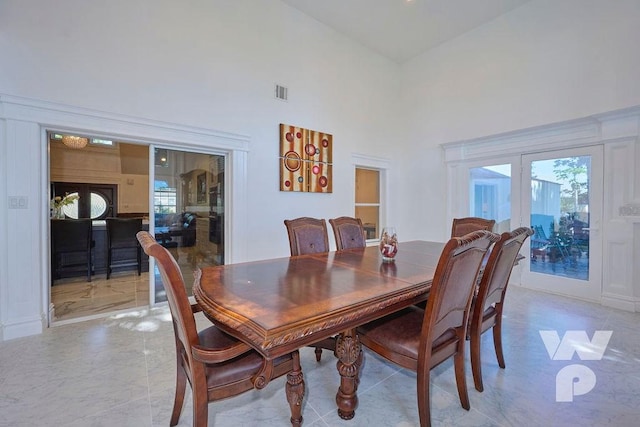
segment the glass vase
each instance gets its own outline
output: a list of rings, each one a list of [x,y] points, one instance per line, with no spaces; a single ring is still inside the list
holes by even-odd
[[[53,207],[52,209],[52,213],[51,217],[54,219],[65,219],[65,215],[63,211],[62,206],[58,206],[60,207]]]
[[[394,227],[384,227],[380,239],[379,248],[384,262],[393,262],[397,253],[398,249],[398,241],[396,231]]]

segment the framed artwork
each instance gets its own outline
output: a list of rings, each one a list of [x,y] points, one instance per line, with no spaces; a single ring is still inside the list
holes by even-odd
[[[197,177],[196,200],[197,204],[206,204],[207,200],[207,190],[206,173],[200,173]]]
[[[280,124],[280,151],[279,155],[280,165],[280,191],[287,191],[327,193],[332,193],[332,134],[302,128],[290,125]]]

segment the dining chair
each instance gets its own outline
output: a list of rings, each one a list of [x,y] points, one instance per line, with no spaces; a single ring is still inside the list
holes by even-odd
[[[183,407],[187,380],[192,388],[193,412],[193,427],[208,426],[208,403],[237,395],[249,390],[263,388],[270,380],[288,373],[302,377],[298,350],[273,360],[267,360],[249,346],[213,325],[197,332],[194,314],[201,311],[200,305],[189,302],[182,274],[178,264],[167,249],[163,247],[146,231],[139,231],[136,236],[145,253],[154,258],[164,285],[171,314],[175,339],[177,371],[174,404],[169,426],[174,426],[178,423]],[[292,406],[291,422],[301,421],[301,409],[298,405],[295,414]]]
[[[452,238],[445,244],[437,264],[425,309],[413,305],[407,308],[356,328],[360,342],[369,349],[384,358],[404,368],[417,372],[417,396],[419,417],[421,427],[430,426],[430,370],[452,356],[454,360],[456,384],[461,404],[464,409],[470,410],[465,373],[465,346],[470,305],[482,261],[491,244],[498,240],[499,235],[483,230]]]
[[[290,220],[283,220],[288,233],[291,256],[295,256],[316,253],[329,252],[329,245],[327,228],[325,220],[307,217],[302,217]],[[335,353],[336,337],[328,337],[309,346],[315,348],[316,360],[320,363],[323,349],[329,350]]]
[[[106,279],[110,279],[113,268],[136,267],[138,275],[141,275],[142,267],[142,263],[141,248],[135,234],[142,229],[142,218],[120,218],[110,217],[106,218],[107,240],[107,270]],[[113,253],[118,253],[115,258]]]
[[[499,240],[491,250],[480,281],[477,292],[472,301],[472,306],[470,310],[471,316],[469,323],[468,337],[470,341],[471,364],[475,388],[479,391],[483,392],[483,385],[481,369],[481,334],[490,329],[493,330],[494,347],[499,366],[504,370],[505,366],[502,344],[502,316],[506,291],[513,267],[516,262],[520,250],[526,239],[534,233],[531,228],[521,227],[509,232],[502,233]]]
[[[357,218],[343,216],[333,219],[329,219],[329,223],[331,224],[336,243],[336,249],[339,250],[355,248],[362,248],[366,247],[366,234],[361,219]]]
[[[51,259],[52,269],[51,280],[52,286],[55,279],[59,278],[65,273],[86,271],[87,282],[91,282],[92,276],[92,253],[95,243],[93,239],[92,226],[92,219],[51,219]]]
[[[326,223],[324,219],[319,219],[307,217],[302,217],[290,220],[283,220],[288,233],[291,256],[327,252],[329,251],[329,243]]]
[[[463,218],[454,218],[452,222],[452,226],[451,237],[460,237],[465,235],[473,231],[482,230],[493,231],[494,226],[496,221],[492,219],[487,219],[476,217],[465,217]]]

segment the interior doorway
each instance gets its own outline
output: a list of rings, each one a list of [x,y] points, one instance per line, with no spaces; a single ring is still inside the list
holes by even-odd
[[[68,135],[50,132],[48,136],[49,148],[49,182],[51,206],[51,223],[63,221],[91,220],[90,247],[84,252],[58,252],[59,245],[54,245],[54,236],[50,234],[51,272],[49,303],[50,323],[63,322],[106,315],[115,311],[149,306],[149,288],[148,257],[143,257],[142,274],[137,275],[137,269],[118,269],[106,280],[108,243],[105,219],[111,217],[142,218],[143,228],[149,230],[149,146],[87,136],[73,136],[72,143],[64,144]],[[90,273],[87,278],[87,268],[58,268],[62,265],[83,265],[88,256]],[[65,236],[66,244],[74,245],[75,236]],[[73,257],[78,257],[80,262],[75,263]]]
[[[53,219],[54,208],[51,221],[71,221],[85,218],[91,220],[92,228],[90,282],[87,278],[86,270],[51,271],[50,302],[50,323],[73,321],[107,315],[116,311],[146,307],[166,300],[161,280],[149,258],[143,254],[142,274],[138,275],[135,268],[115,272],[106,280],[106,219],[111,217],[130,218],[142,218],[142,228],[152,233],[158,242],[169,250],[179,264],[190,294],[194,270],[201,266],[225,263],[225,187],[226,153],[209,153],[185,151],[145,144],[138,144],[114,140],[98,139],[83,135],[87,142],[82,148],[66,146],[62,141],[63,134],[49,133],[49,176],[50,200],[68,198],[70,202],[61,206],[60,219]]]

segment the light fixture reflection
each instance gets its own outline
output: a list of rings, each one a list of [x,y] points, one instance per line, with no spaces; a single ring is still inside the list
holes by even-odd
[[[88,138],[78,136],[70,135],[63,135],[62,140],[63,144],[73,149],[81,149],[87,146],[88,142]]]

